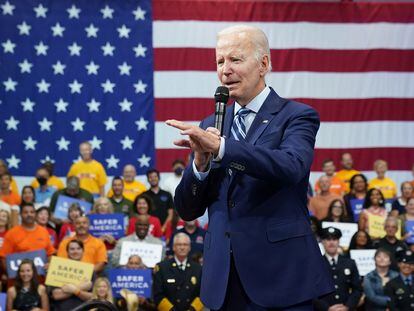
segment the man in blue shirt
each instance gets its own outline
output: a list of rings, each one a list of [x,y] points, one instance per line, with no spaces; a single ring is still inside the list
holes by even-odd
[[[36,203],[44,203],[50,200],[53,194],[56,190],[56,188],[47,185],[48,180],[50,176],[49,177],[49,173],[47,169],[43,167],[42,167],[37,170],[36,175],[36,179],[39,183],[39,187],[35,189],[35,199]]]

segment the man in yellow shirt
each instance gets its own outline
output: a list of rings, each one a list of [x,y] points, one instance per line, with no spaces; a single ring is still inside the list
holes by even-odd
[[[107,181],[107,176],[104,168],[102,164],[92,158],[92,148],[91,144],[87,141],[81,143],[79,147],[80,153],[82,159],[71,166],[71,167],[66,177],[77,176],[80,180],[80,187],[90,192],[95,196],[104,196],[104,187]]]
[[[385,177],[385,174],[388,169],[387,161],[379,159],[374,162],[374,169],[377,175],[378,176],[370,181],[368,187],[370,189],[374,188],[379,189],[382,193],[385,199],[391,199],[397,197],[397,187],[395,183],[391,178]]]
[[[359,174],[361,173],[353,168],[353,160],[352,155],[348,152],[346,152],[341,155],[341,164],[342,168],[340,171],[336,173],[336,177],[340,179],[341,181],[345,183],[346,187],[346,192],[347,194],[350,190],[350,180],[354,175]]]
[[[126,164],[123,170],[123,177],[124,185],[123,196],[128,200],[132,202],[134,202],[135,198],[139,195],[147,190],[145,185],[139,181],[135,180],[136,174],[136,170],[133,164]],[[113,192],[111,188],[107,193],[107,197],[110,198],[113,196]]]

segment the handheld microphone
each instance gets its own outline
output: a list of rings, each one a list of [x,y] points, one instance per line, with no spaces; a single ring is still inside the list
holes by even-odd
[[[216,90],[215,95],[215,112],[214,127],[218,129],[220,132],[220,136],[223,136],[223,126],[226,110],[226,105],[228,101],[229,97],[229,90],[227,87],[223,86],[219,86]]]

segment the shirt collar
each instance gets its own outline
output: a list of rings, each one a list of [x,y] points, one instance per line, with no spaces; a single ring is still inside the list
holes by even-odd
[[[407,276],[404,276],[401,272],[400,275],[403,281],[405,282],[407,279],[411,282],[412,282],[412,276],[410,275],[406,277]]]
[[[187,263],[187,258],[185,258],[185,260],[181,262],[179,260],[176,256],[174,256],[175,261],[177,264],[178,265],[183,264],[185,267]]]
[[[260,109],[270,92],[270,89],[267,85],[261,92],[246,105],[246,107],[255,113],[257,113]],[[238,111],[243,107],[235,101],[234,115],[236,115]]]
[[[332,258],[334,259],[336,264],[338,263],[338,259],[339,255],[338,254],[333,257],[332,257],[326,253],[325,255],[331,265],[332,263]]]

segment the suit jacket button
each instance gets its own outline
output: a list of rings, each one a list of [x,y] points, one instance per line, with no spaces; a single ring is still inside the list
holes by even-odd
[[[225,235],[227,238],[230,238],[230,232],[227,232],[226,230]]]
[[[235,202],[231,200],[228,201],[228,205],[230,208],[234,208],[235,206]]]

